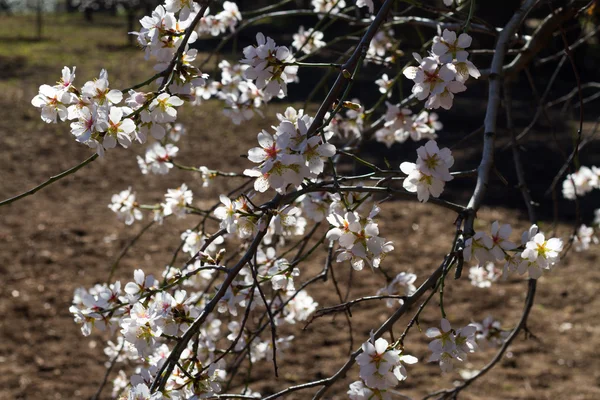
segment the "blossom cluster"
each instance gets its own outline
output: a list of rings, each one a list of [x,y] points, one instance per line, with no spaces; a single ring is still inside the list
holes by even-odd
[[[297,51],[301,51],[305,53],[305,54],[309,54],[325,46],[326,44],[323,40],[324,35],[323,32],[315,30],[312,28],[305,30],[303,26],[300,26],[298,32],[293,35],[293,40],[292,45]]]
[[[294,65],[295,60],[289,49],[284,46],[277,46],[274,40],[269,37],[265,37],[261,32],[256,35],[257,46],[252,45],[245,47],[243,51],[245,58],[239,62],[250,66],[243,72],[246,78],[256,81],[256,85],[258,89],[263,90],[267,100],[273,97],[284,98],[287,94],[287,83],[293,82],[297,81],[297,76],[298,66]]]
[[[313,122],[313,118],[304,113],[303,109],[297,110],[289,106],[283,114],[277,114],[280,122],[277,127],[273,127],[275,131],[273,135],[264,130],[258,134],[258,142],[260,146],[248,150],[248,159],[260,165],[244,172],[248,175],[257,177],[254,186],[255,190],[263,193],[271,187],[280,193],[285,193],[288,186],[297,187],[306,179],[316,179],[324,170],[326,159],[334,155],[336,150],[335,146],[325,141],[331,137],[331,132],[327,132],[322,135],[314,135],[309,137],[308,132],[309,128]]]
[[[350,399],[368,399],[377,393],[378,398],[386,399],[391,398],[388,390],[395,387],[399,382],[407,379],[407,372],[404,364],[413,364],[419,361],[417,358],[395,349],[383,338],[375,340],[372,336],[370,340],[362,344],[362,352],[356,357],[356,361],[360,368],[359,374],[361,381],[353,382],[350,386],[348,393]]]
[[[377,295],[382,296],[409,296],[416,292],[416,287],[414,286],[417,276],[412,273],[400,272],[382,289],[378,290]],[[386,300],[387,307],[392,308],[404,303],[402,299],[390,299],[392,298]]]
[[[387,110],[384,116],[385,122],[383,128],[379,129],[375,132],[375,136],[376,140],[383,143],[389,148],[395,143],[403,143],[409,138],[415,141],[426,139],[432,140],[438,138],[436,132],[442,129],[443,125],[438,119],[438,114],[423,111],[418,114],[413,114],[409,108],[403,107],[386,102]]]
[[[512,229],[508,224],[500,225],[496,220],[491,227],[491,236],[483,231],[476,231],[474,235],[466,240],[463,252],[463,257],[466,262],[473,260],[477,262],[480,267],[488,263],[503,262],[503,274],[506,278],[508,273],[515,271],[522,275],[527,271],[530,278],[535,279],[539,278],[544,270],[550,270],[559,260],[560,253],[563,248],[563,241],[558,238],[546,238],[544,234],[540,232],[537,225],[533,225],[522,234],[520,246],[509,240]]]
[[[465,91],[467,87],[463,84],[471,76],[478,79],[480,72],[468,58],[466,48],[470,47],[472,40],[471,36],[466,33],[461,33],[458,37],[456,33],[445,28],[442,35],[434,37],[430,55],[424,58],[416,53],[412,54],[419,65],[406,68],[403,72],[405,76],[415,82],[411,92],[420,100],[427,99],[426,108],[438,108],[451,109],[453,102],[454,94]]]
[[[582,166],[575,172],[566,176],[562,184],[562,189],[563,197],[570,200],[574,200],[577,197],[581,197],[595,189],[600,188],[600,168],[593,166],[592,167]]]
[[[437,144],[434,140],[430,140],[424,145],[417,149],[418,158],[416,163],[404,162],[400,165],[400,169],[408,176],[404,179],[403,186],[408,192],[416,192],[419,201],[424,202],[428,201],[430,196],[439,197],[444,189],[445,183],[453,179],[449,171],[454,162],[451,152],[448,148],[439,149]]]
[[[149,398],[149,388],[158,369],[171,351],[170,338],[183,334],[203,310],[212,293],[204,293],[206,284],[214,279],[223,240],[218,238],[207,245],[208,238],[193,230],[187,230],[181,235],[184,242],[183,250],[197,258],[183,269],[167,266],[163,274],[163,283],[139,269],[134,272],[134,279],[123,286],[119,281],[109,285],[97,285],[88,290],[81,288],[76,290],[70,311],[86,336],[90,335],[93,328],[116,334],[116,340],[109,342],[105,353],[119,363],[133,363],[139,365],[129,381],[115,382],[131,396],[145,395]],[[245,329],[238,308],[248,307],[255,312],[263,312],[266,306],[256,292],[252,273],[246,266],[216,306],[220,317],[210,316],[200,329],[196,344],[189,343],[162,394],[168,398],[189,398],[194,395],[202,397],[213,395],[221,390],[221,383],[225,381],[227,366],[225,359],[217,360],[218,354],[233,345],[238,351],[247,345],[253,362],[265,359],[272,350],[270,338],[263,340]],[[261,248],[257,254],[256,265],[261,283],[270,283],[274,294],[270,307],[282,310],[276,317],[277,325],[306,320],[318,305],[304,290],[296,291],[292,279],[300,272],[283,258],[276,258],[274,248]],[[278,338],[277,347],[279,353],[288,347],[293,337]],[[198,379],[193,381],[185,377],[197,374]],[[186,372],[180,369],[186,366]]]
[[[379,208],[375,205],[371,210],[366,218],[362,217],[357,211],[348,211],[344,208],[338,207],[331,207],[327,220],[332,227],[327,233],[327,239],[338,242],[341,248],[338,253],[337,258],[337,262],[350,260],[352,267],[356,270],[362,270],[365,263],[373,268],[378,268],[383,258],[394,249],[392,242],[380,237],[378,225],[374,218],[379,212]]]
[[[471,324],[459,329],[452,329],[450,322],[444,318],[441,321],[440,329],[436,327],[427,329],[426,336],[435,340],[429,343],[429,347],[432,353],[428,361],[438,362],[440,367],[443,372],[448,372],[452,370],[454,360],[462,362],[466,360],[468,353],[473,353],[477,348],[476,337],[477,327]]]
[[[195,94],[195,104],[200,104],[202,100],[207,100],[214,96],[225,103],[224,114],[230,118],[237,125],[252,118],[256,113],[262,116],[261,107],[274,98],[282,98],[287,96],[287,84],[298,80],[297,76],[298,66],[294,65],[295,60],[289,49],[284,46],[277,46],[273,39],[258,32],[256,38],[258,43],[244,48],[244,58],[237,64],[232,65],[228,60],[221,61],[218,66],[221,73],[221,81],[213,81],[204,87],[197,87]],[[319,48],[321,43],[314,39],[320,37],[319,32],[313,32],[314,43],[305,45],[303,49]],[[298,46],[300,38],[294,40]]]

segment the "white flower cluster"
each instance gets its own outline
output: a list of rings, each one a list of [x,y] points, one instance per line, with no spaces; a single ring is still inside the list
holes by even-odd
[[[229,1],[224,1],[222,6],[224,10],[214,15],[209,15],[210,10],[208,7],[197,28],[198,34],[202,36],[205,35],[218,36],[224,33],[228,29],[233,32],[237,24],[242,20],[242,16],[236,3]],[[180,0],[172,0],[175,1],[182,1]]]
[[[487,262],[483,267],[479,265],[473,266],[469,269],[469,278],[472,285],[481,288],[486,288],[491,287],[492,283],[494,282],[502,275],[500,271],[493,262]]]
[[[160,142],[155,142],[147,147],[144,157],[137,156],[138,165],[143,175],[150,173],[162,175],[167,174],[174,167],[173,160],[180,150],[175,144],[185,132],[183,125],[178,123],[175,124],[165,123],[166,133]]]
[[[292,46],[298,50],[296,51],[301,51],[307,54],[311,53],[326,45],[326,44],[323,40],[324,35],[323,32],[316,31],[312,28],[305,30],[303,26],[300,26],[299,31],[293,35],[293,39]]]
[[[426,332],[427,337],[434,339],[429,345],[432,354],[428,361],[433,361],[438,362],[442,372],[450,372],[453,368],[453,360],[464,362],[467,357],[467,353],[473,353],[477,348],[476,337],[477,327],[471,324],[459,329],[452,329],[450,322],[445,318],[441,320],[441,328],[429,328]]]
[[[412,273],[401,272],[393,279],[389,282],[387,286],[377,291],[377,295],[386,296],[398,295],[405,296],[411,296],[416,290],[414,283],[418,277]],[[387,299],[386,302],[387,307],[392,308],[396,307],[399,303],[401,305],[404,303],[402,299]]]
[[[377,32],[371,41],[364,61],[376,64],[395,64],[398,57],[404,54],[399,48],[400,43],[395,34],[393,29],[382,30]]]
[[[399,106],[386,102],[387,110],[384,116],[385,120],[384,127],[375,131],[375,136],[376,140],[383,143],[389,148],[395,143],[404,143],[409,137],[414,141],[426,139],[437,139],[436,131],[442,130],[443,124],[439,122],[437,114],[424,111],[418,114],[413,114],[411,110],[407,108],[400,108]]]
[[[283,46],[277,46],[273,40],[260,33],[257,36],[257,46],[247,46],[244,50],[245,59],[240,60],[241,64],[232,65],[226,60],[221,61],[218,66],[221,72],[221,80],[212,82],[205,87],[196,87],[195,98],[195,104],[200,104],[202,100],[207,100],[213,96],[225,102],[224,114],[230,118],[234,124],[238,125],[245,121],[249,120],[256,114],[262,115],[260,108],[274,97],[281,98],[287,96],[287,83],[297,81],[298,66],[287,64],[295,62],[290,50]],[[319,32],[315,32],[312,39],[319,38]],[[321,45],[315,40],[312,47]],[[310,44],[306,44],[305,48],[310,48]]]
[[[183,218],[187,215],[188,209],[192,202],[193,198],[193,193],[188,188],[186,184],[182,184],[181,186],[175,189],[169,189],[165,195],[165,202],[157,206],[152,207],[154,211],[154,220],[160,223],[162,223],[164,217],[175,215],[179,218]],[[137,203],[135,194],[130,187],[129,189],[122,191],[118,194],[114,194],[108,207],[117,214],[118,219],[124,221],[126,225],[131,225],[134,221],[144,219],[140,209],[140,204]]]
[[[170,353],[170,338],[182,335],[203,310],[213,293],[205,293],[206,285],[214,280],[215,254],[220,254],[219,246],[224,240],[218,238],[205,247],[207,238],[194,230],[186,230],[182,235],[184,252],[194,256],[203,248],[199,259],[182,270],[168,266],[163,275],[166,281],[162,285],[151,275],[147,275],[139,269],[134,272],[134,279],[123,287],[118,281],[110,285],[97,285],[89,290],[77,289],[70,311],[86,336],[90,335],[92,328],[118,333],[117,340],[109,342],[105,353],[119,363],[135,363],[139,365],[128,386],[125,377],[120,374],[116,384],[125,389],[125,398],[200,398],[209,397],[221,391],[221,383],[225,381],[227,365],[225,359],[217,361],[218,356],[235,343],[234,348],[239,351],[248,345],[252,363],[267,358],[272,350],[271,338],[262,339],[247,328],[243,329],[239,307],[248,307],[254,298],[250,309],[263,313],[266,306],[255,289],[252,273],[245,267],[218,304],[219,318],[211,315],[200,329],[197,339],[189,344],[182,354],[180,363],[169,378],[163,392],[150,397],[149,388],[159,368]],[[305,321],[315,311],[318,304],[304,290],[296,291],[293,280],[300,272],[286,260],[277,257],[275,249],[260,247],[255,260],[260,283],[268,283],[274,295],[269,307],[282,310],[274,317],[277,325]],[[293,336],[277,339],[277,351],[281,352],[290,346]],[[198,376],[193,382],[185,377],[191,374]],[[188,368],[185,372],[180,369],[184,365]]]
[[[263,115],[259,108],[268,101],[269,97],[265,95],[264,91],[257,88],[251,79],[245,78],[245,70],[250,67],[245,64],[238,64],[232,65],[227,61],[223,59],[218,66],[221,72],[221,81],[213,81],[205,87],[196,87],[195,99],[194,104],[200,104],[202,100],[207,100],[214,96],[225,103],[224,114],[231,119],[234,124],[239,125],[244,121],[249,120],[256,114]]]
[[[315,12],[322,13],[332,12],[333,14],[338,13],[347,6],[345,0],[312,0],[311,3]]]
[[[347,142],[356,140],[361,138],[364,126],[365,110],[358,99],[355,98],[350,101],[343,102],[342,106],[346,109],[344,115],[338,112],[331,120],[330,125],[325,129],[333,131],[334,137]],[[325,118],[326,120],[330,118],[330,113],[327,113]]]
[[[323,172],[326,159],[334,155],[336,150],[334,145],[324,142],[322,135],[307,136],[308,130],[314,120],[301,109],[297,111],[289,106],[283,115],[278,113],[279,125],[275,129],[274,136],[264,130],[258,134],[258,140],[260,147],[251,148],[248,152],[248,159],[253,162],[259,164],[256,168],[245,170],[245,175],[257,177],[253,188],[260,192],[264,192],[271,187],[280,193],[285,193],[288,186],[298,187],[306,179],[314,179]],[[331,131],[324,134],[326,140],[331,137]]]
[[[404,179],[403,186],[408,192],[416,192],[419,201],[424,202],[428,201],[430,195],[436,198],[440,196],[444,188],[445,183],[453,179],[449,171],[454,162],[451,152],[448,148],[439,149],[437,144],[434,140],[430,140],[424,145],[417,149],[418,158],[416,163],[403,162],[399,168],[408,176]]]
[[[137,207],[139,206],[136,202],[136,196],[131,187],[112,196],[111,203],[108,207],[117,214],[117,218],[122,221],[127,225],[131,225],[136,220],[141,220],[143,217],[141,210]]]
[[[243,51],[245,58],[239,62],[250,66],[244,72],[245,77],[256,82],[256,88],[264,90],[264,94],[267,100],[273,97],[283,98],[287,96],[287,83],[296,82],[297,76],[298,66],[290,65],[296,61],[287,47],[283,46],[277,46],[274,40],[269,37],[265,37],[261,32],[256,35],[257,45],[246,46]]]
[[[476,333],[476,341],[479,347],[483,349],[490,347],[497,347],[502,345],[510,333],[510,330],[502,329],[500,321],[495,320],[492,316],[488,316],[480,323],[472,323],[471,325],[475,326],[477,330]]]
[[[586,166],[582,166],[574,173],[568,174],[562,184],[562,192],[565,199],[574,200],[577,196],[581,197],[595,189],[600,188],[600,168],[593,166],[590,168]]]
[[[588,250],[591,244],[598,244],[599,242],[598,238],[594,234],[594,227],[589,227],[584,224],[582,224],[578,229],[576,234],[573,237],[573,242],[574,250],[578,252]]]
[[[356,270],[362,270],[365,264],[365,262],[373,268],[378,268],[381,262],[386,255],[394,249],[392,242],[380,237],[378,225],[374,218],[379,212],[378,206],[373,206],[367,218],[363,218],[357,211],[346,211],[346,208],[339,207],[331,207],[327,220],[332,227],[327,234],[327,239],[337,241],[342,248],[339,251],[336,261],[338,262],[350,260],[352,267]]]
[[[407,379],[407,372],[404,364],[413,364],[419,361],[415,356],[404,354],[402,351],[392,348],[386,340],[382,338],[376,340],[372,336],[370,340],[362,344],[362,353],[356,357],[356,361],[360,368],[359,375],[362,381],[357,381],[352,383],[348,392],[350,399],[365,399],[374,398],[385,399],[392,398],[388,390],[393,388],[401,381]],[[378,397],[373,397],[376,393]]]
[[[71,120],[71,132],[79,143],[83,143],[96,150],[99,155],[103,155],[105,149],[114,148],[118,142],[122,147],[129,147],[134,139],[143,142],[145,138],[142,132],[138,132],[136,125],[132,119],[127,117],[133,112],[132,108],[116,106],[121,102],[123,95],[120,91],[109,88],[108,73],[103,69],[98,79],[86,82],[81,89],[77,89],[73,83],[75,76],[75,66],[72,71],[67,66],[62,69],[62,78],[56,86],[42,85],[39,89],[39,94],[32,99],[32,104],[41,109],[41,119],[48,123],[57,123],[57,118],[62,121]]]
[[[508,272],[516,271],[521,275],[528,271],[530,278],[536,279],[540,277],[544,269],[550,270],[559,260],[559,255],[563,248],[563,243],[561,239],[555,238],[546,239],[544,234],[538,231],[537,225],[532,225],[529,230],[523,233],[521,239],[521,245],[519,246],[509,240],[512,229],[509,224],[499,225],[497,221],[492,224],[491,231],[491,236],[482,231],[476,231],[472,237],[466,240],[463,255],[464,261],[476,260],[479,266],[497,262],[504,262],[503,274],[506,278]]]
[[[413,94],[420,100],[428,99],[426,103],[427,108],[438,108],[451,109],[453,102],[454,94],[465,91],[467,87],[463,84],[470,76],[478,78],[480,73],[473,63],[467,59],[469,54],[465,49],[471,45],[472,38],[467,33],[462,33],[457,37],[456,33],[445,29],[441,36],[434,37],[431,55],[423,59],[418,53],[412,53],[419,66],[406,68],[403,72],[407,78],[413,80],[415,84],[412,89]]]

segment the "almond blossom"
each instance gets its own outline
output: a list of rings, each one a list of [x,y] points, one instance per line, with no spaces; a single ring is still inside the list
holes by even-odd
[[[33,106],[41,109],[41,117],[44,122],[49,123],[56,123],[58,118],[59,119],[64,122],[67,118],[67,106],[73,102],[74,95],[68,92],[60,90],[48,85],[42,85],[39,89],[39,94],[34,97],[31,102]]]
[[[461,362],[465,361],[468,353],[474,352],[477,348],[475,337],[477,329],[475,325],[468,325],[462,328],[454,330],[447,319],[443,318],[441,321],[441,328],[429,328],[426,332],[427,337],[434,339],[429,345],[432,354],[428,361],[438,361],[442,372],[450,372],[453,368],[453,359]]]
[[[269,37],[265,37],[262,33],[258,33],[256,37],[257,41],[257,46],[247,46],[244,50],[244,58],[240,62],[250,66],[245,72],[245,77],[256,82],[257,89],[263,89],[271,97],[277,97],[282,98],[287,96],[287,83],[293,82],[297,81],[297,76],[298,67],[290,64],[296,61],[287,47],[281,46],[277,46],[273,39]]]
[[[163,212],[165,216],[173,214],[180,218],[185,217],[186,211],[186,206],[191,205],[193,197],[192,191],[188,189],[186,184],[182,184],[181,186],[175,189],[168,189],[168,191],[165,195],[166,202],[163,205]]]
[[[450,175],[449,168],[453,165],[454,160],[448,148],[439,149],[435,140],[431,140],[417,149],[418,158],[416,163],[403,162],[400,166],[401,171],[408,175],[403,181],[403,187],[410,192],[416,192],[418,200],[424,202],[428,200],[430,195],[434,197],[439,197],[443,190],[446,182],[454,178]]]
[[[402,363],[413,364],[418,361],[415,357],[408,355],[401,354],[401,351],[389,348],[389,344],[383,337],[376,340],[372,336],[370,340],[362,344],[362,352],[356,357],[356,361],[360,368],[360,377],[369,388],[380,389],[387,389],[395,386],[401,381],[406,379],[406,370]]]
[[[150,114],[154,122],[160,123],[175,122],[177,115],[177,110],[174,108],[183,105],[183,100],[176,96],[172,96],[167,93],[162,93],[151,102],[149,108],[151,112]]]
[[[136,196],[130,186],[128,189],[112,196],[111,203],[108,207],[117,214],[118,219],[123,221],[127,225],[131,225],[136,220],[141,220],[143,216],[136,202]]]
[[[327,44],[322,40],[324,35],[321,31],[316,31],[312,28],[305,30],[303,26],[300,26],[298,32],[293,35],[293,39],[292,46],[299,51],[301,50],[304,54],[309,54],[322,47]]]
[[[168,173],[173,167],[172,159],[177,155],[179,148],[176,146],[170,143],[163,146],[157,141],[147,148],[144,159],[138,156],[137,159],[142,174],[148,174],[148,172],[163,175]]]
[[[454,66],[450,64],[446,64],[440,65],[436,59],[432,57],[421,58],[418,54],[414,53],[413,56],[420,65],[417,67],[408,67],[402,72],[407,78],[413,80],[415,84],[412,89],[412,93],[420,100],[424,100],[431,95],[441,94],[444,90],[447,84],[456,77],[456,70]]]
[[[560,253],[564,247],[561,239],[555,238],[546,239],[543,233],[538,233],[526,243],[525,248],[521,254],[522,261],[518,268],[519,274],[523,274],[528,270],[530,278],[535,279],[540,277],[543,269],[551,269],[559,260]]]

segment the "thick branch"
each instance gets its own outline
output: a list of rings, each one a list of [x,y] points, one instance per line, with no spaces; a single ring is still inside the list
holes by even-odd
[[[484,125],[484,143],[481,162],[478,168],[478,176],[476,186],[467,207],[469,214],[466,219],[464,228],[465,234],[472,235],[474,232],[473,226],[476,212],[480,207],[484,197],[489,182],[490,174],[494,160],[494,139],[496,131],[497,114],[500,103],[500,90],[502,82],[502,68],[507,49],[508,41],[516,31],[523,21],[526,16],[537,3],[538,0],[526,0],[515,13],[502,31],[495,46],[495,53],[492,61],[489,88],[488,101]]]

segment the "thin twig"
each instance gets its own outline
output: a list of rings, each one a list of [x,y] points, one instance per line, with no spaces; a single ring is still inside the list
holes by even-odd
[[[41,189],[67,176],[76,172],[81,168],[85,166],[95,160],[98,156],[98,154],[94,154],[86,160],[75,166],[57,175],[50,177],[47,181],[21,194],[8,199],[4,200],[0,202],[0,207],[14,202],[23,198],[31,195],[35,193]]]

